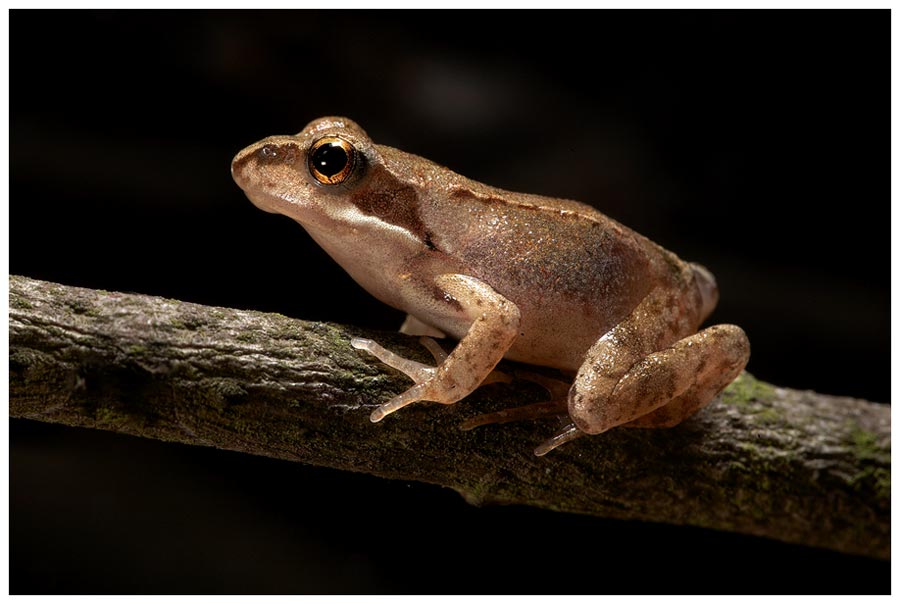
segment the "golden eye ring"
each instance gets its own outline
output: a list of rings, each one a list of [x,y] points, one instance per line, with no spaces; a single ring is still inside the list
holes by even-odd
[[[316,181],[324,185],[335,185],[345,182],[352,174],[357,164],[358,153],[351,143],[339,137],[328,136],[320,139],[312,145],[307,155],[309,171]]]

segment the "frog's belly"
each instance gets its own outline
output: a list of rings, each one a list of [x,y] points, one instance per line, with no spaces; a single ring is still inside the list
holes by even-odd
[[[580,367],[588,350],[609,328],[595,317],[586,317],[577,313],[567,313],[563,310],[558,314],[553,314],[550,320],[530,320],[526,312],[520,327],[520,334],[506,354],[505,358],[526,363],[575,371]]]
[[[551,279],[542,282],[543,275],[535,274],[532,280],[537,286],[524,291],[514,283],[499,280],[491,284],[494,289],[517,304],[521,315],[519,335],[505,357],[512,360],[569,370],[578,370],[587,352],[596,341],[630,315],[649,290],[655,279],[645,271],[627,272],[623,271],[610,277],[606,275],[595,275],[573,293],[561,287],[559,281]]]
[[[614,325],[594,313],[585,314],[579,309],[563,306],[553,313],[533,313],[528,307],[520,308],[522,318],[518,336],[504,357],[515,361],[573,371],[579,368],[589,348]],[[458,316],[425,316],[418,318],[457,339],[464,337],[471,326],[470,322]],[[490,346],[491,342],[483,342],[484,346]]]

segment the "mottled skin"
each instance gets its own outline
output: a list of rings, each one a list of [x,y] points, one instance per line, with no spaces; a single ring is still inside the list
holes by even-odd
[[[577,373],[568,394],[546,403],[477,418],[471,425],[567,413],[572,423],[536,451],[539,455],[582,434],[598,434],[618,425],[649,427],[673,426],[708,402],[739,374],[749,359],[749,343],[740,327],[719,324],[696,333],[717,302],[718,294],[713,276],[703,267],[685,261],[584,203],[505,191],[473,181],[425,159],[373,143],[359,126],[347,118],[327,117],[313,121],[296,136],[272,136],[241,151],[232,163],[232,177],[257,207],[294,218],[360,284],[381,301],[410,314],[403,328],[406,333],[453,336],[461,341],[448,357],[430,345],[440,364],[431,367],[395,356],[368,339],[352,343],[409,375],[417,384],[374,411],[373,422],[414,401],[425,400],[449,404],[464,398],[488,378],[502,357]],[[355,152],[356,163],[341,183],[323,184],[307,161],[311,146],[325,137],[334,137]]]

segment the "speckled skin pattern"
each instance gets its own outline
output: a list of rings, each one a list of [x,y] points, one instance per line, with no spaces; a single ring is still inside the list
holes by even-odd
[[[719,296],[713,276],[703,267],[689,263],[587,205],[572,201],[510,192],[475,182],[425,159],[392,148],[374,144],[360,127],[347,118],[327,117],[313,121],[298,135],[269,137],[239,152],[232,164],[232,177],[258,208],[294,218],[360,284],[381,301],[409,313],[408,331],[451,334],[461,342],[435,369],[394,356],[371,341],[353,343],[411,376],[417,384],[373,413],[373,422],[414,401],[457,402],[479,386],[502,357],[577,373],[566,400],[559,401],[558,413],[567,413],[572,421],[562,442],[583,434],[596,434],[622,424],[644,427],[673,426],[708,402],[739,374],[749,360],[749,343],[741,328],[720,324],[696,333],[715,305]],[[306,156],[311,146],[326,136],[346,141],[357,155],[352,173],[340,184],[322,184],[315,176]]]

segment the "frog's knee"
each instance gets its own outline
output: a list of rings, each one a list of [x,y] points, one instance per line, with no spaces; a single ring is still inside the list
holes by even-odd
[[[613,416],[616,409],[603,404],[608,399],[608,395],[598,399],[590,384],[577,380],[571,385],[568,395],[567,407],[569,416],[579,431],[592,435],[599,434],[615,426],[617,422]]]
[[[678,341],[668,348],[653,353],[635,363],[625,374],[616,379],[586,371],[580,372],[569,393],[568,407],[569,415],[579,430],[589,434],[599,434],[613,427],[647,416],[643,424],[654,427],[668,427],[676,425],[711,399],[743,370],[749,359],[750,347],[748,338],[742,328],[728,324],[720,324]],[[663,411],[655,412],[683,396],[687,398]]]
[[[740,369],[747,365],[750,355],[750,344],[747,336],[743,329],[736,325],[730,324],[718,324],[703,330],[699,335],[709,337],[707,346],[711,352],[721,356],[725,364],[733,366],[740,365]]]

